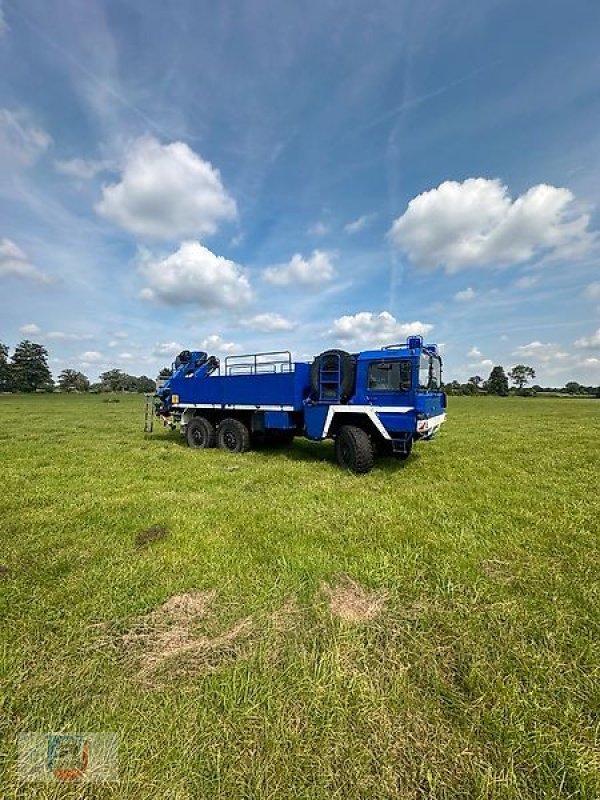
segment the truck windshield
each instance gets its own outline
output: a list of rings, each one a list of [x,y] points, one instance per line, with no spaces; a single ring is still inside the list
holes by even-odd
[[[419,370],[419,389],[422,391],[439,391],[441,386],[441,361],[439,357],[425,354],[421,355]]]
[[[368,386],[369,390],[378,391],[395,391],[408,392],[411,388],[411,362],[407,360],[397,360],[395,361],[387,361],[375,362],[369,365],[368,376]]]

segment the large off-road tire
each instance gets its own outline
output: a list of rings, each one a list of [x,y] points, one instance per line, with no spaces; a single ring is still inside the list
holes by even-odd
[[[338,464],[342,467],[356,474],[368,473],[374,465],[374,446],[369,434],[360,428],[350,425],[341,427],[336,437],[335,444],[335,451]]]
[[[185,435],[187,443],[191,448],[198,449],[205,449],[214,447],[216,438],[215,427],[209,420],[201,416],[195,416],[187,425]]]
[[[251,446],[251,442],[250,433],[247,426],[242,422],[233,418],[227,418],[220,423],[217,429],[217,445],[220,449],[235,453],[240,453],[247,452]]]
[[[356,365],[354,356],[344,350],[332,349],[323,352],[315,358],[311,367],[311,395],[313,399],[318,399],[320,392],[320,369],[337,369],[338,361],[341,372],[340,393],[340,398],[343,403],[354,394]]]

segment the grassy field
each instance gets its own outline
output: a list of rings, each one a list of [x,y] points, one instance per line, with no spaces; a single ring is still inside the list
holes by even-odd
[[[332,447],[297,441],[290,449],[257,451],[243,456],[188,450],[177,435],[164,430],[144,437],[142,399],[130,395],[108,404],[99,396],[0,397],[1,547],[0,557],[2,797],[29,798],[345,798],[597,798],[600,794],[600,556],[599,551],[600,401],[449,398],[449,421],[436,441],[418,445],[407,463],[380,462],[368,476],[346,475],[335,466]],[[120,736],[120,785],[17,785],[16,736],[25,731],[113,731]],[[137,540],[140,533],[155,525],[162,529]]]

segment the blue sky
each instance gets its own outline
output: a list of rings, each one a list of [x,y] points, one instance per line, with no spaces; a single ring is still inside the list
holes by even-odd
[[[286,3],[242,0],[236,3],[81,0],[0,0],[0,340],[12,346],[25,336],[48,346],[53,373],[72,366],[93,377],[109,366],[152,375],[183,347],[221,353],[288,348],[303,360],[332,345],[353,349],[399,341],[414,331],[443,346],[446,380],[488,374],[492,364],[531,363],[543,384],[560,385],[571,379],[600,384],[600,4],[594,0],[371,2],[332,0]]]

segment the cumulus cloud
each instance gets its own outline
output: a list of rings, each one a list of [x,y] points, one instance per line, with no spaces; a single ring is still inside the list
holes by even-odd
[[[467,354],[467,357],[472,358],[481,358],[482,354],[480,350],[475,346],[473,346]]]
[[[85,365],[92,365],[100,363],[104,360],[104,356],[100,352],[96,351],[86,351],[80,354],[80,359],[81,363]]]
[[[83,334],[71,333],[57,330],[53,330],[46,334],[46,338],[55,340],[68,341],[78,341],[89,340],[95,338],[90,334]]]
[[[240,353],[242,349],[239,344],[232,342],[228,342],[222,339],[219,335],[214,334],[210,335],[201,342],[200,347],[204,350],[210,353],[224,353],[229,354]]]
[[[404,323],[397,321],[393,315],[387,311],[376,314],[364,311],[353,315],[346,315],[334,320],[333,327],[329,332],[338,341],[343,343],[374,346],[397,343],[405,340],[408,335],[427,335],[432,329],[433,325],[417,321]]]
[[[454,296],[454,300],[461,302],[467,302],[474,299],[476,297],[476,293],[470,286],[464,290],[457,292]]]
[[[154,346],[152,353],[158,357],[173,357],[184,349],[183,345],[175,341],[158,343]]]
[[[235,218],[237,214],[236,204],[224,188],[219,171],[193,151],[184,142],[176,142],[166,145],[151,137],[144,137],[132,143],[126,154],[120,182],[102,187],[102,198],[96,206],[97,212],[120,227],[136,235],[168,240],[193,235],[209,235],[214,233],[221,221]]]
[[[583,337],[575,341],[575,346],[579,348],[588,349],[600,349],[600,328],[598,328],[595,333],[588,337]]]
[[[288,263],[267,267],[264,272],[264,279],[274,285],[280,285],[299,284],[307,286],[318,286],[333,279],[335,272],[333,261],[335,253],[318,250],[313,251],[312,255],[307,258],[295,253]]]
[[[247,320],[243,321],[244,326],[266,333],[284,331],[289,331],[295,328],[295,324],[288,320],[278,313],[270,312],[266,312],[257,315]]]
[[[574,195],[567,189],[541,184],[534,186],[513,201],[506,186],[496,179],[470,178],[462,182],[448,181],[411,199],[404,214],[395,220],[388,235],[394,245],[405,252],[415,265],[428,270],[443,266],[449,273],[475,266],[490,266],[525,262],[536,256],[574,258],[588,252],[597,240],[597,235],[588,230],[589,214],[577,212]]]
[[[41,333],[41,328],[37,324],[33,323],[28,323],[20,327],[19,330],[22,334],[29,336],[30,335],[36,335]]]
[[[159,300],[169,305],[194,304],[206,308],[237,308],[248,303],[252,298],[251,286],[242,268],[232,261],[217,255],[196,241],[183,242],[177,251],[166,257],[155,259],[147,255],[142,258],[139,270],[147,283],[141,294],[144,299]]]
[[[23,109],[14,111],[2,107],[0,111],[0,160],[10,165],[17,164],[23,166],[30,166],[46,151],[53,141],[48,133],[33,122],[29,113]]]
[[[103,160],[99,160],[76,158],[62,160],[55,160],[54,165],[56,171],[67,176],[81,180],[88,180],[94,177],[98,174],[111,168],[111,162]]]
[[[52,282],[51,278],[31,263],[26,253],[11,240],[6,238],[0,239],[0,278],[11,276],[43,284],[48,284]]]
[[[369,223],[374,215],[368,214],[370,215],[363,215],[356,219],[344,225],[344,231],[349,234],[352,235],[362,231]]]
[[[519,358],[527,358],[546,363],[555,360],[562,360],[568,357],[568,353],[561,351],[557,345],[550,343],[543,343],[539,341],[533,341],[529,343],[518,347],[513,350],[513,355]]]

